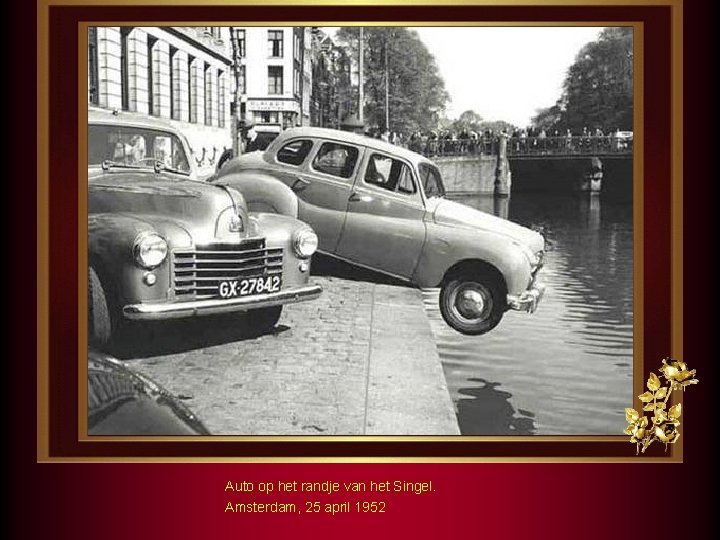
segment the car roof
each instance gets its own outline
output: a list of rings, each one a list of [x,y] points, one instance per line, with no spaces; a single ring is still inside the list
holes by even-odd
[[[125,111],[110,111],[103,109],[94,109],[88,108],[88,124],[103,124],[108,123],[116,125],[124,125],[152,129],[159,129],[176,133],[178,132],[177,128],[168,122],[156,118]]]
[[[334,141],[363,146],[383,152],[395,155],[406,159],[412,162],[419,162],[432,163],[430,160],[417,153],[400,146],[394,145],[385,141],[346,131],[325,128],[313,127],[296,127],[283,130],[271,146],[273,150],[283,144],[286,140],[295,138],[308,137],[334,140]]]

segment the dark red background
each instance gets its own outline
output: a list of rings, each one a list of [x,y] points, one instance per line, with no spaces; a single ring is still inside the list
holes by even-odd
[[[12,121],[4,125],[14,133],[6,154],[16,173],[6,179],[13,196],[6,198],[13,249],[5,259],[13,271],[8,310],[17,354],[7,356],[6,417],[13,446],[7,466],[11,484],[13,526],[24,536],[129,537],[308,536],[315,535],[428,537],[461,532],[488,535],[604,538],[646,535],[648,524],[660,534],[674,534],[675,520],[660,515],[681,500],[685,519],[677,521],[678,528],[708,516],[710,499],[701,496],[711,468],[709,403],[713,355],[704,349],[709,334],[715,270],[711,263],[716,243],[702,232],[717,229],[710,206],[714,201],[710,126],[713,118],[708,75],[715,65],[703,44],[712,42],[708,13],[685,5],[685,204],[684,245],[685,253],[684,360],[697,369],[701,383],[686,394],[683,418],[684,464],[64,464],[35,464],[35,428],[29,421],[35,377],[32,358],[35,312],[24,262],[35,256],[34,245],[27,241],[33,185],[26,166],[33,163],[32,94],[24,86],[34,76],[26,24],[8,25],[6,37],[12,72],[6,81],[19,96],[7,107]],[[174,9],[136,8],[52,8],[50,46],[51,227],[51,454],[68,457],[98,452],[107,455],[203,455],[510,455],[633,455],[630,443],[598,445],[584,443],[536,444],[445,443],[217,444],[209,452],[207,444],[81,444],[76,443],[77,273],[77,89],[76,20],[314,20],[526,20],[645,21],[645,39],[645,366],[652,369],[669,351],[670,313],[670,146],[669,8],[481,8],[401,9],[334,8]],[[223,491],[226,481],[327,480],[339,481],[368,480],[432,480],[437,491],[422,496],[389,494],[387,514],[379,515],[302,516],[234,515],[222,513],[229,498]],[[17,4],[9,21],[28,21],[35,13]],[[29,154],[14,155],[16,147]]]

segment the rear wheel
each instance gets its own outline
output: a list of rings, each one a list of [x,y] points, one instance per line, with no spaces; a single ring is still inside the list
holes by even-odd
[[[101,282],[95,270],[89,266],[88,273],[88,336],[89,344],[102,348],[108,345],[112,337],[112,323],[106,294]]]
[[[441,289],[439,302],[441,314],[449,326],[461,333],[469,335],[481,335],[493,329],[501,320],[507,308],[504,287],[498,278],[487,272],[463,272],[450,277],[444,282]]]
[[[260,334],[268,332],[274,328],[279,320],[282,312],[282,306],[272,306],[274,307],[263,308],[250,311],[246,314],[246,319],[250,329],[254,333]]]

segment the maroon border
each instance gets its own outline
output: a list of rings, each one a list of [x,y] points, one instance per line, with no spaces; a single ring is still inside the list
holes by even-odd
[[[425,442],[409,441],[353,442],[315,441],[303,442],[224,442],[209,440],[201,442],[78,442],[77,326],[78,271],[77,140],[78,96],[77,25],[79,21],[164,21],[171,15],[172,21],[223,20],[261,21],[266,20],[335,21],[339,20],[394,21],[581,21],[605,23],[635,21],[645,23],[644,103],[645,145],[644,266],[644,365],[653,370],[661,357],[669,355],[671,329],[670,284],[671,200],[670,194],[671,138],[670,7],[490,7],[486,6],[422,7],[179,7],[105,7],[51,7],[49,19],[50,112],[49,117],[49,224],[50,301],[49,306],[49,449],[51,457],[221,457],[266,456],[289,457],[395,457],[632,457],[628,442],[533,442],[449,441]],[[648,450],[647,456],[667,456],[658,444]]]

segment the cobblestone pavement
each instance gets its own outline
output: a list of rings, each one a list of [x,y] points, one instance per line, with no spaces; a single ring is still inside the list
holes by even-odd
[[[459,434],[457,422],[419,291],[394,285],[349,280],[333,276],[312,277],[325,290],[319,300],[286,306],[279,323],[272,333],[256,337],[246,334],[240,315],[145,325],[134,332],[120,355],[130,366],[149,376],[185,401],[214,434],[247,435],[352,435]]]

